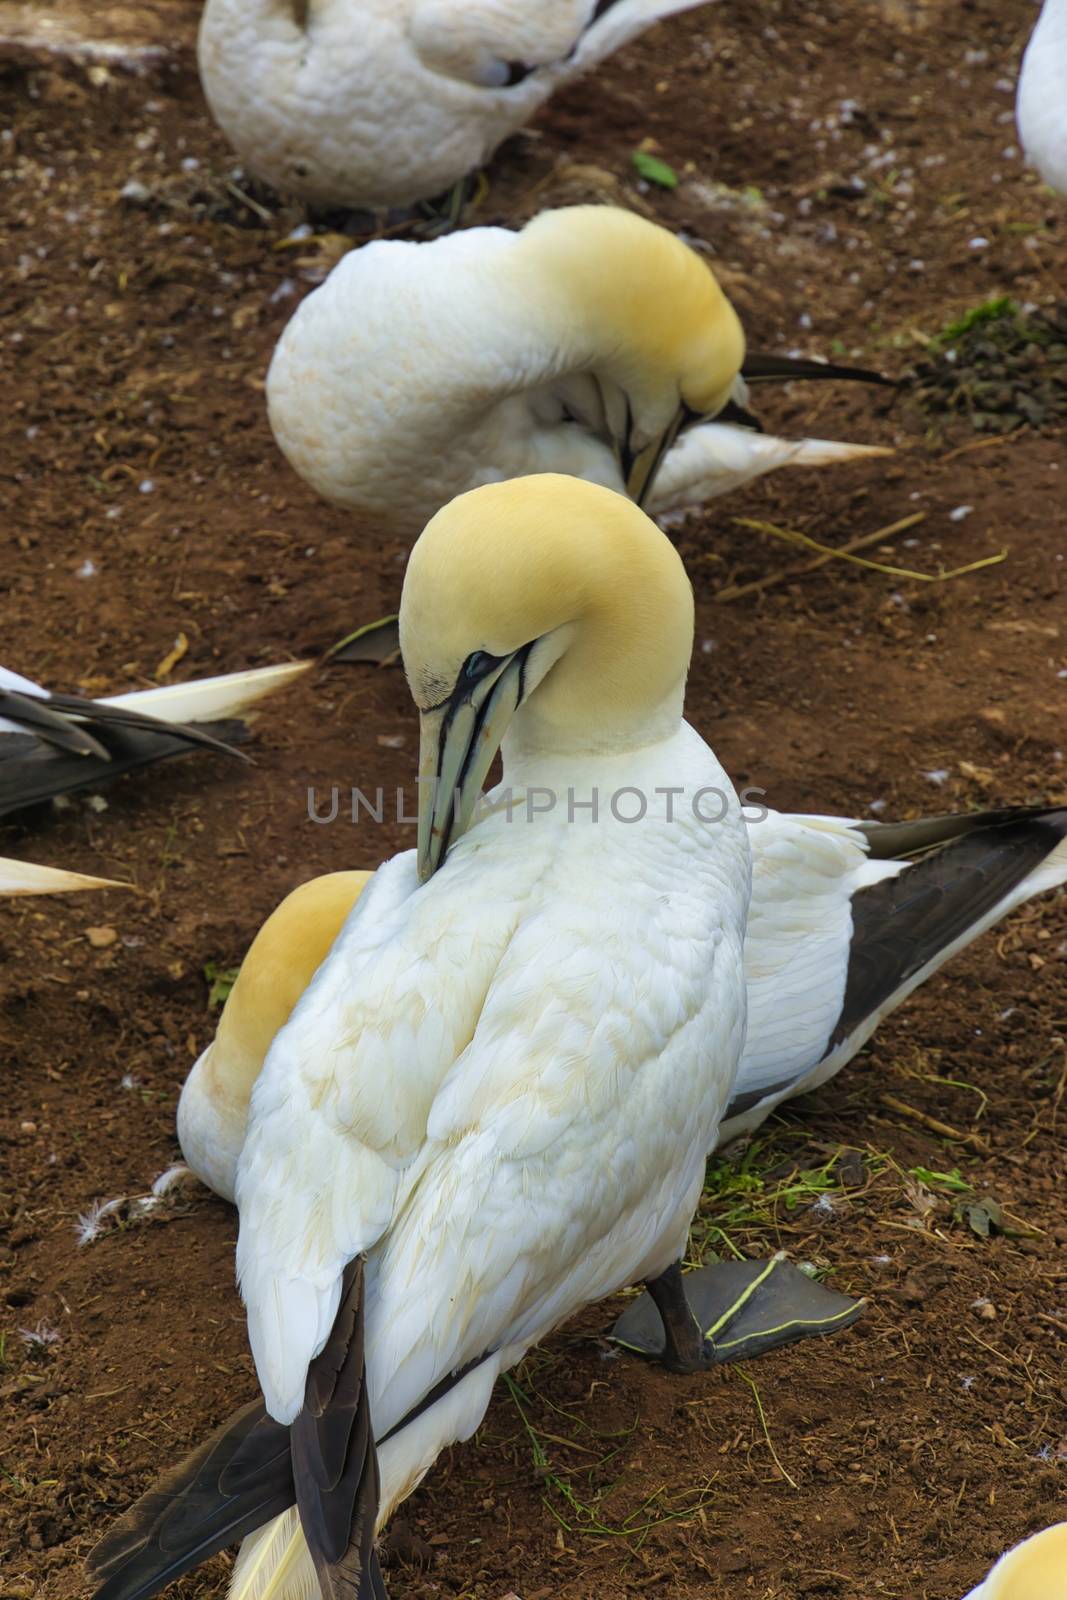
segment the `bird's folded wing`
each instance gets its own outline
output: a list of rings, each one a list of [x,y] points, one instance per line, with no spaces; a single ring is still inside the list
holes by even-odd
[[[233,754],[239,754],[208,727],[169,720],[164,721],[146,713],[115,702],[84,700],[76,696],[61,694],[52,694],[48,703],[50,708],[69,717],[80,718],[98,734],[112,727],[135,731],[164,732],[189,744],[199,745]]]
[[[106,730],[96,725],[106,749],[103,757],[79,754],[16,735],[0,740],[0,817],[69,792],[110,781],[122,774],[189,751],[192,747],[187,737],[160,724],[143,728],[109,725]],[[215,723],[210,730],[213,740],[226,739],[222,748],[228,751],[231,743],[244,737],[246,731],[240,722]]]
[[[815,359],[747,351],[741,369],[741,374],[746,383],[773,381],[809,380],[820,381],[853,381],[896,388],[896,380],[875,370],[821,361]]]
[[[373,1545],[379,1501],[379,1475],[365,1380],[364,1339],[364,1264],[362,1256],[349,1263],[344,1272],[340,1306],[325,1347],[309,1367],[303,1408],[291,1426],[292,1467],[301,1524],[318,1576],[323,1600],[368,1600],[384,1591]]]
[[[870,868],[862,835],[844,821],[771,813],[749,826],[753,863],[752,892],[744,951],[749,1010],[745,1047],[726,1115],[727,1121],[803,1077],[820,1060],[839,1016],[847,980],[852,923],[852,898],[863,872],[899,871],[898,864]]]
[[[28,734],[57,750],[85,757],[92,756],[107,760],[107,750],[83,726],[73,723],[49,701],[45,701],[37,695],[27,695],[0,687],[0,719],[3,731]]]
[[[844,999],[831,1043],[841,1042],[866,1019],[906,992],[916,977],[935,968],[1021,899],[1044,884],[1025,885],[1055,851],[1062,851],[1067,829],[1067,810],[997,821],[979,828],[912,863],[895,878],[864,888],[853,900],[853,931]]]

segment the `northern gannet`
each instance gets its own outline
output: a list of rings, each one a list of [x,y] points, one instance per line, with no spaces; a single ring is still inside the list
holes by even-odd
[[[1016,118],[1020,139],[1028,160],[1050,187],[1067,197],[1067,0],[1044,0],[1041,12],[1023,56],[1017,91]]]
[[[963,1600],[1067,1600],[1067,1522],[1061,1522],[1035,1534],[1015,1546],[999,1559],[984,1581],[968,1593]]]
[[[322,285],[304,299],[281,334],[267,376],[268,412],[275,439],[297,473],[329,501],[364,512],[384,528],[410,536],[448,499],[482,483],[546,471],[566,472],[626,493],[658,515],[723,494],[779,466],[817,465],[890,452],[884,448],[816,440],[786,441],[713,419],[744,398],[745,346],[739,320],[704,258],[666,229],[620,208],[582,205],[542,213],[520,231],[484,226],[425,243],[380,240],[345,255]],[[848,370],[793,364],[803,376]],[[756,378],[782,371],[754,358]]]
[[[569,477],[549,475],[472,490],[437,513],[412,550],[399,614],[404,663],[421,726],[418,846],[381,866],[269,1050],[255,1089],[237,1173],[238,1269],[264,1405],[249,1406],[126,1518],[91,1558],[100,1600],[146,1594],[236,1537],[246,1534],[230,1597],[276,1596],[365,1595],[382,1594],[373,1534],[449,1443],[470,1436],[484,1414],[495,1377],[576,1309],[638,1279],[650,1283],[667,1335],[666,1361],[676,1370],[700,1370],[713,1355],[688,1305],[677,1266],[743,1042],[745,1003],[742,945],[749,890],[749,849],[737,796],[713,753],[681,716],[693,630],[693,597],[678,556],[651,521],[624,497]],[[505,780],[480,809],[478,791],[501,745]],[[701,819],[708,792],[717,795],[715,824]]]
[[[594,67],[661,18],[693,8],[704,0],[503,0],[206,0],[199,32],[197,61],[210,111],[249,170],[278,189],[318,206],[382,209],[437,197],[485,163],[502,141],[528,121],[559,87]]]
[[[0,857],[0,897],[60,893],[89,889],[130,888],[130,884],[45,866],[11,858]]]
[[[70,791],[108,782],[124,772],[199,748],[237,755],[227,740],[243,735],[242,726],[231,720],[310,669],[310,663],[298,662],[129,692],[96,701],[51,691],[16,672],[0,667],[0,817]]]
[[[1067,808],[1033,808],[932,818],[903,824],[861,823],[847,819],[769,812],[749,825],[753,874],[744,953],[748,1004],[746,1043],[728,1105],[716,1132],[718,1146],[753,1133],[779,1103],[827,1082],[854,1057],[888,1015],[946,962],[1027,899],[1067,882]],[[212,1041],[191,1069],[178,1102],[178,1136],[186,1162],[210,1188],[232,1202],[251,1091],[272,1043],[373,874],[353,870],[313,879],[297,888],[269,916],[251,944]]]

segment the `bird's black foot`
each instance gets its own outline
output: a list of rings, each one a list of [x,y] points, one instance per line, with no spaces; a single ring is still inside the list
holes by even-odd
[[[326,653],[326,659],[331,662],[351,662],[387,665],[399,660],[399,637],[398,616],[393,614],[375,622],[363,625],[332,646]]]
[[[670,1371],[681,1374],[705,1371],[716,1363],[715,1347],[705,1336],[687,1298],[680,1263],[676,1262],[657,1278],[648,1280],[646,1285],[648,1297],[660,1319],[662,1331],[662,1348],[658,1353],[661,1363]]]
[[[685,1373],[705,1370],[713,1365],[749,1359],[786,1344],[847,1327],[858,1317],[865,1304],[814,1281],[778,1254],[769,1261],[720,1262],[683,1274],[678,1263],[647,1285],[647,1293],[639,1297],[616,1322],[611,1336],[624,1347],[658,1360],[671,1371]]]

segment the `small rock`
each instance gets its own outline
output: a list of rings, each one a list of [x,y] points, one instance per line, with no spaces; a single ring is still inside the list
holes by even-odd
[[[120,198],[130,205],[136,207],[147,207],[152,201],[152,193],[145,184],[135,179],[129,179],[120,192]]]
[[[85,936],[92,947],[96,949],[104,949],[115,943],[118,937],[117,930],[113,926],[104,925],[90,927],[85,930]]]
[[[37,1133],[37,1123],[31,1120],[25,1120],[20,1123],[20,1131],[25,1134],[32,1135]]]
[[[997,1319],[998,1314],[997,1309],[994,1304],[987,1299],[982,1298],[972,1303],[972,1309],[978,1318],[989,1321]]]

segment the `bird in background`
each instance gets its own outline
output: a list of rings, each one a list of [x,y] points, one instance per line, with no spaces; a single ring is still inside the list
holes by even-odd
[[[442,509],[417,541],[405,574],[400,623],[405,668],[420,720],[419,844],[381,867],[271,1047],[255,1088],[237,1173],[238,1270],[263,1402],[247,1406],[124,1517],[90,1558],[99,1600],[141,1600],[227,1543],[245,1537],[230,1587],[233,1600],[383,1595],[373,1535],[449,1443],[470,1437],[484,1415],[495,1378],[581,1306],[644,1279],[658,1315],[661,1358],[673,1371],[700,1372],[717,1356],[704,1331],[746,1314],[775,1263],[730,1263],[725,1289],[694,1306],[680,1260],[742,1047],[746,1014],[742,950],[751,865],[740,804],[718,760],[681,714],[693,633],[693,595],[674,547],[630,500],[569,476],[552,475],[478,488]],[[533,788],[612,793],[626,783],[650,798],[643,816],[627,825],[610,809],[513,813],[507,798]],[[501,745],[505,782],[476,818],[479,790]],[[723,797],[718,825],[709,830],[688,801],[712,788]]]
[[[826,1082],[851,1061],[887,1016],[945,963],[1027,899],[1067,883],[1067,807],[979,812],[893,824],[769,812],[749,823],[753,878],[744,949],[748,1018],[745,1047],[716,1138],[719,1147],[753,1133],[779,1104]],[[272,1042],[338,936],[374,873],[355,869],[314,878],[292,891],[259,928],[225,1004],[215,1037],[191,1069],[179,1099],[178,1140],[188,1165],[213,1190],[232,1201],[251,1094]]]
[[[963,1600],[1067,1600],[1067,1522],[1061,1522],[1033,1535],[1011,1549],[1001,1557],[983,1582],[969,1592]]]
[[[704,258],[666,229],[618,207],[580,206],[544,212],[519,231],[483,226],[428,242],[376,241],[344,256],[323,284],[304,299],[281,334],[266,379],[269,420],[277,442],[296,472],[324,498],[362,513],[384,530],[413,538],[442,503],[479,484],[547,471],[568,473],[625,493],[656,515],[703,503],[778,467],[818,465],[892,453],[881,446],[772,438],[748,426],[746,379],[856,376],[885,383],[877,373],[747,353],[739,319]]]
[[[1045,0],[1022,60],[1016,98],[1016,119],[1021,142],[1028,160],[1047,185],[1067,197],[1067,0]]]
[[[556,90],[591,69],[661,19],[693,8],[707,0],[501,0],[205,0],[198,38],[199,74],[211,113],[248,170],[277,189],[319,207],[385,210],[440,196],[485,164],[502,141],[525,124]]]
[[[13,671],[0,666],[0,818],[75,790],[100,787],[126,772],[196,750],[240,756],[230,741],[245,737],[247,730],[239,717],[259,701],[281,689],[309,670],[310,662],[296,662],[133,691],[98,700],[52,691]]]

